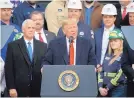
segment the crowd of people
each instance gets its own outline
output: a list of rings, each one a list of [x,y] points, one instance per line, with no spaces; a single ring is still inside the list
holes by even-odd
[[[41,4],[40,4],[35,0],[26,0],[18,4],[18,6],[13,6],[14,2],[9,0],[0,1],[0,14],[1,12],[0,20],[1,26],[13,26],[14,28],[11,34],[1,49],[0,63],[1,69],[0,83],[1,89],[1,97],[40,97],[41,85],[43,66],[48,65],[72,65],[70,66],[79,65],[94,65],[97,77],[98,85],[98,96],[101,97],[107,96],[108,97],[134,97],[134,92],[133,94],[134,86],[134,51],[127,40],[121,28],[123,26],[134,26],[134,4],[133,0],[119,0],[119,3],[114,5],[113,3],[103,4],[96,0],[53,0],[45,7]]]

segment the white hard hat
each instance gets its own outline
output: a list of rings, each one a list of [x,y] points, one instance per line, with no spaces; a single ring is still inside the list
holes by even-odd
[[[134,12],[134,2],[130,4],[130,8],[128,8],[128,12]]]
[[[0,1],[0,8],[13,8],[13,4],[8,0],[4,0]]]
[[[82,2],[79,0],[69,0],[67,6],[68,8],[75,9],[82,9]]]
[[[102,10],[101,14],[108,15],[117,15],[117,11],[116,7],[112,4],[108,4],[104,5],[104,6]]]

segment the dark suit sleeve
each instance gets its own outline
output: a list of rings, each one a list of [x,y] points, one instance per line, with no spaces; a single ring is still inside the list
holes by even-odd
[[[131,56],[129,56],[134,54],[134,53],[130,52],[129,50],[129,46],[127,42],[128,41],[124,41],[124,47],[123,54],[121,62],[122,64],[122,69],[123,71],[129,79],[134,79],[134,71],[132,67],[132,62],[130,60]]]
[[[97,63],[94,49],[92,44],[89,39],[88,45],[89,43],[89,47],[88,58],[88,65],[95,65],[96,68]]]
[[[53,65],[53,57],[52,44],[53,41],[52,40],[49,44],[48,48],[42,61],[42,66],[47,65]]]
[[[14,79],[15,81],[14,70],[14,64],[13,60],[14,60],[12,47],[11,44],[8,44],[7,52],[6,56],[5,65],[5,74],[6,84],[8,89],[15,89],[15,82]]]
[[[62,28],[60,28],[57,34],[57,37],[63,37],[64,35]]]

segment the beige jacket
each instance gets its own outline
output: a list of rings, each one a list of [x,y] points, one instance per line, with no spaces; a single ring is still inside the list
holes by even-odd
[[[47,22],[48,30],[48,31],[53,32],[57,35],[58,31],[62,24],[62,22],[67,16],[67,14],[68,10],[67,12],[66,2],[63,0],[54,0],[50,2],[47,6],[45,12],[45,17]]]

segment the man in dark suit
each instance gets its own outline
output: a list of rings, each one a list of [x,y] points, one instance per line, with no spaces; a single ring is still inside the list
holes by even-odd
[[[126,76],[127,76],[128,80],[128,86],[127,97],[134,97],[134,91],[133,93],[134,87],[134,50],[132,50],[126,40],[124,42],[123,50],[122,63],[121,61],[122,65],[122,69]]]
[[[91,41],[85,38],[81,37],[77,37],[78,31],[78,27],[76,21],[72,19],[66,19],[68,20],[64,20],[63,23],[62,28],[65,35],[65,36],[58,38],[50,42],[47,52],[43,60],[42,65],[96,65],[96,58]]]
[[[45,53],[47,48],[47,45],[35,39],[34,38],[35,28],[35,24],[33,21],[33,20],[28,19],[24,21],[22,25],[23,37],[20,39],[15,41],[8,44],[7,54],[5,64],[5,74],[7,89],[9,92],[9,96],[14,97],[28,97],[26,96],[33,97],[39,97],[40,95],[41,77],[41,71],[40,73],[41,67],[41,60]]]
[[[36,28],[35,34],[35,38],[41,41],[49,44],[50,41],[56,38],[56,35],[54,33],[50,32],[49,32],[43,28],[44,22],[44,17],[42,13],[38,11],[35,11],[31,13],[30,18],[35,22],[36,26],[35,30]]]
[[[118,12],[117,16],[116,23],[115,21],[116,26],[120,28],[120,26],[129,25],[129,21],[128,16],[129,18],[128,13],[128,11],[131,7],[131,2],[132,4],[133,0],[120,0],[118,1],[120,2],[115,5],[117,9],[117,14]]]

